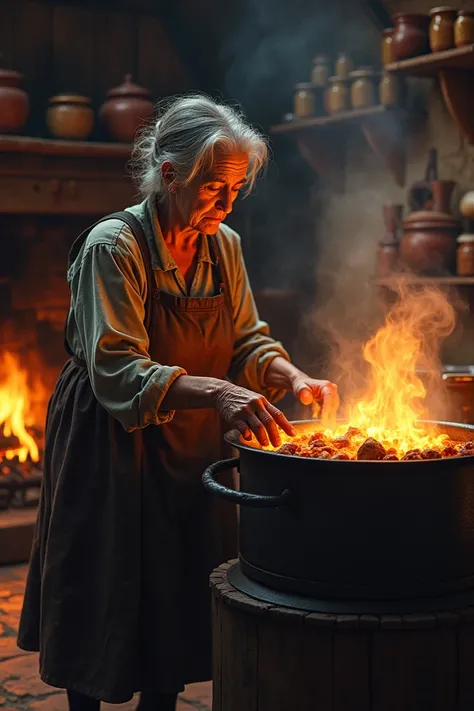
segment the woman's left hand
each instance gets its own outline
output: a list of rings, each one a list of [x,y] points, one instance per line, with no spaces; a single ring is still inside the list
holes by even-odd
[[[322,404],[321,419],[325,421],[335,420],[337,411],[339,406],[339,398],[337,385],[329,381],[316,379],[311,378],[303,373],[300,373],[292,379],[292,387],[294,395],[303,405],[310,405],[316,402]]]
[[[339,398],[337,385],[327,380],[314,379],[299,370],[290,362],[279,356],[273,359],[268,366],[266,374],[266,384],[278,388],[291,389],[298,400],[305,405],[310,405],[314,403],[322,403],[321,419],[325,422],[334,421],[339,405]]]

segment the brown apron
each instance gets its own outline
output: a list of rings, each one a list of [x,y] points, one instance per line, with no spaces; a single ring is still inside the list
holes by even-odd
[[[65,364],[49,404],[47,419],[43,487],[18,639],[21,648],[40,651],[40,673],[44,682],[114,703],[127,701],[137,690],[150,689],[163,693],[175,693],[189,683],[211,679],[210,593],[207,579],[214,566],[237,553],[236,508],[210,497],[200,483],[205,466],[223,456],[223,424],[215,409],[178,410],[170,423],[128,432],[96,401],[85,365],[74,357]],[[150,359],[165,365],[181,365],[190,375],[226,378],[234,345],[233,315],[216,239],[209,242],[216,259],[215,274],[216,295],[207,298],[176,296],[158,290],[144,233],[134,227],[146,269],[148,286],[145,323],[150,337]],[[72,248],[77,251],[91,230],[87,230]],[[144,229],[153,229],[145,220]]]

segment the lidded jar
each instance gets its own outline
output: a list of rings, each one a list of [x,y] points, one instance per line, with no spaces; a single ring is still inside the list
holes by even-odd
[[[89,97],[73,94],[55,95],[49,99],[49,107],[46,114],[46,122],[49,130],[52,135],[57,138],[77,140],[83,140],[89,137],[93,129],[94,123],[94,112],[91,105],[91,100]]]
[[[296,84],[294,98],[294,115],[300,119],[308,118],[314,115],[316,106],[314,91],[314,86],[310,83],[306,82]]]
[[[108,91],[107,97],[101,107],[99,114],[101,122],[110,137],[120,142],[129,143],[133,141],[136,132],[141,125],[152,119],[154,107],[151,98],[151,94],[148,90],[133,83],[131,74],[126,74],[123,84]]]
[[[389,72],[383,72],[379,85],[379,100],[381,105],[386,106],[397,106],[400,102],[400,84],[399,77]]]
[[[317,55],[313,60],[313,67],[311,75],[311,82],[314,87],[320,87],[322,88],[327,86],[330,73],[330,58],[326,55]]]
[[[472,44],[474,43],[474,12],[467,10],[459,10],[454,25],[454,42],[456,47],[461,47]]]
[[[394,32],[394,28],[392,27],[390,28],[386,28],[383,30],[381,46],[381,59],[384,66],[393,62],[395,58],[394,58],[392,50],[392,41]]]
[[[352,82],[351,87],[351,104],[352,108],[357,109],[373,106],[376,102],[376,95],[374,83],[375,78],[379,74],[369,67],[364,67],[350,73],[350,78]]]
[[[429,29],[429,38],[431,50],[435,52],[448,50],[454,47],[454,24],[456,19],[457,11],[451,7],[441,6],[432,9],[430,12],[431,19]]]
[[[392,40],[392,51],[395,60],[401,60],[418,56],[429,52],[429,41],[428,32],[430,21],[429,15],[411,13],[398,13],[393,16],[395,28]]]
[[[457,271],[458,276],[474,276],[474,234],[463,234],[456,239],[458,244],[456,257]]]
[[[26,124],[29,112],[29,101],[28,96],[21,86],[23,75],[15,71],[0,69],[0,133],[11,134],[21,133]]]
[[[349,107],[349,90],[347,84],[347,80],[338,76],[334,76],[329,78],[330,87],[327,91],[326,102],[326,108],[329,114],[335,114],[347,110]]]
[[[349,78],[349,75],[352,69],[352,62],[350,57],[348,53],[342,52],[339,54],[335,64],[335,75],[340,78],[345,79]]]

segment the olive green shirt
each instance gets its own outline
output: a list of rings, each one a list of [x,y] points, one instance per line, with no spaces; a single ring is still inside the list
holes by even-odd
[[[151,360],[149,353],[149,338],[144,326],[145,303],[147,294],[147,278],[140,250],[129,227],[119,220],[107,220],[94,227],[76,256],[70,258],[67,277],[71,292],[71,301],[66,330],[67,340],[74,354],[85,361],[95,396],[105,409],[129,431],[152,424],[164,424],[172,419],[174,412],[161,409],[161,403],[174,379],[187,372],[178,364],[162,365]],[[235,341],[228,377],[232,382],[263,394],[274,402],[285,393],[265,386],[265,368],[274,357],[280,355],[289,359],[281,344],[270,338],[268,325],[259,318],[242,254],[240,236],[223,223],[216,234],[228,285],[235,326]],[[200,238],[196,273],[189,294],[182,276],[164,241],[153,202],[148,200],[127,209],[143,223],[144,211],[149,210],[152,218],[153,234],[145,228],[157,288],[172,294],[205,297],[214,295],[213,262],[206,235]]]

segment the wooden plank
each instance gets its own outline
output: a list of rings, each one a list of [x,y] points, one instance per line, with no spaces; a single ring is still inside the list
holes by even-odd
[[[225,684],[221,684],[221,711],[257,711],[258,661],[258,637],[257,622],[262,618],[256,618],[226,604],[219,601],[221,621],[221,644],[220,648],[221,660],[221,678],[225,680]]]
[[[92,9],[87,7],[63,6],[58,6],[54,8],[53,25],[54,81],[54,93],[77,93],[95,98],[95,63],[93,53],[93,46],[94,36],[93,31],[94,13]]]
[[[435,654],[436,628],[432,627],[426,628],[413,626],[402,630],[401,641],[402,678],[403,698],[403,711],[431,711],[435,708],[436,698],[436,687],[433,682],[437,667]]]
[[[334,641],[334,711],[367,711],[370,707],[371,702],[370,677],[370,654],[371,632],[353,627],[354,623],[349,618],[354,616],[338,616]]]
[[[258,619],[258,711],[274,711],[278,709],[291,709],[291,711],[307,711],[313,708],[318,711],[333,711],[333,657],[332,653],[333,637],[333,628],[304,624],[304,618],[299,622],[297,617],[271,617],[271,613]],[[246,708],[245,704],[240,704],[239,711]]]
[[[121,158],[129,158],[131,153],[132,146],[128,144],[85,141],[73,141],[46,139],[24,136],[14,136],[0,135],[0,154],[3,152],[16,152],[49,155],[76,156],[87,156]]]
[[[457,648],[458,652],[458,704],[457,711],[472,711],[474,708],[474,622],[463,615],[459,628],[457,640],[458,644]]]
[[[452,613],[440,613],[436,615],[437,619],[437,628],[435,650],[435,655],[436,671],[434,679],[435,688],[435,702],[434,711],[443,711],[456,708],[457,690],[457,625],[459,621],[459,616]]]
[[[28,94],[30,102],[30,115],[25,132],[29,135],[48,135],[45,118],[45,114],[53,87],[52,79],[53,75],[53,7],[36,0],[22,0],[22,2],[12,3],[13,7],[15,44],[14,49],[14,61],[16,68],[24,74],[24,87]]]
[[[98,108],[102,103],[108,90],[122,83],[126,74],[130,73],[135,77],[137,72],[137,17],[135,13],[129,12],[121,12],[104,9],[97,9],[94,15],[93,35],[95,66],[95,82],[94,91]]]
[[[212,708],[216,711],[224,711],[222,704],[222,649],[221,645],[222,635],[222,625],[221,606],[213,593],[212,598],[212,643],[213,647],[212,651],[213,695],[213,699]]]
[[[162,24],[156,17],[141,17],[138,22],[138,55],[137,82],[151,91],[155,101],[165,96],[181,92],[189,88],[191,81],[187,70],[182,63],[179,57],[164,31]]]
[[[371,711],[399,711],[404,710],[403,697],[401,651],[401,629],[392,629],[388,627],[375,632],[373,636],[371,659],[371,680],[372,702]]]

